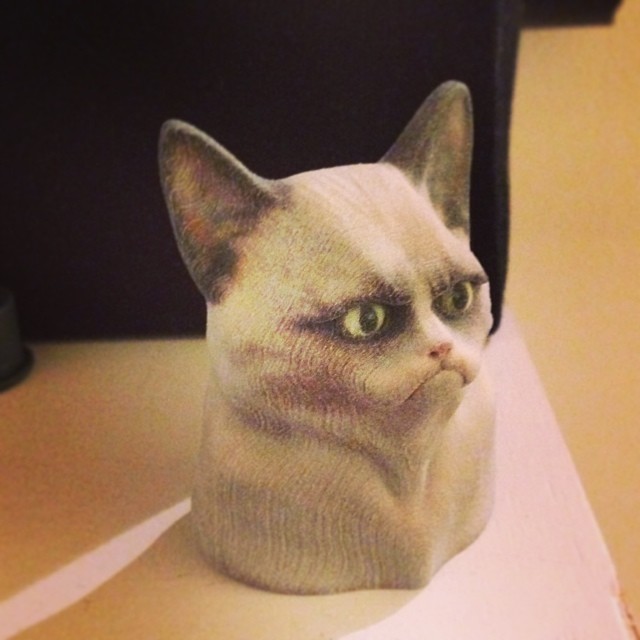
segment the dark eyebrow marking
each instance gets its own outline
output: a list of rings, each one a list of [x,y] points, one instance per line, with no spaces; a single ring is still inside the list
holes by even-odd
[[[394,306],[403,306],[409,304],[412,299],[411,295],[406,291],[391,283],[378,279],[374,279],[365,289],[364,295],[357,301],[373,301],[381,303],[385,303]]]
[[[410,294],[396,286],[382,280],[375,278],[362,285],[360,294],[347,297],[333,304],[319,304],[315,310],[298,319],[295,323],[301,326],[310,326],[320,324],[334,320],[345,314],[348,310],[357,305],[365,303],[377,303],[393,307],[404,307],[410,305],[412,301]]]
[[[469,267],[462,265],[449,265],[450,267],[447,271],[438,273],[434,279],[431,286],[432,294],[435,297],[445,292],[459,282],[469,282],[475,286],[478,287],[489,282],[489,279],[482,267],[475,265],[469,265]]]

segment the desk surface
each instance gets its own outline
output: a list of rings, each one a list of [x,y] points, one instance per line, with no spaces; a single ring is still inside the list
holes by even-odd
[[[510,315],[494,338],[487,353],[498,391],[496,503],[491,523],[478,541],[444,567],[426,590],[359,592],[336,595],[296,597],[260,592],[218,575],[202,562],[189,538],[188,505],[189,478],[196,450],[207,366],[203,340],[187,340],[37,345],[37,365],[30,379],[0,397],[0,638],[150,638],[350,639],[531,640],[569,639],[594,640],[630,638],[619,601],[615,572],[534,369]]]

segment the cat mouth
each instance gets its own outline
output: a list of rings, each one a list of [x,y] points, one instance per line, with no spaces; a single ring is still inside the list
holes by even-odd
[[[467,385],[469,381],[465,373],[456,368],[449,368],[444,366],[439,368],[428,376],[420,381],[417,385],[406,398],[403,402],[408,402],[416,398],[433,382],[445,376],[455,379],[459,386],[461,388]]]
[[[473,380],[473,376],[466,367],[462,366],[448,365],[448,363],[444,362],[440,370],[435,374],[438,375],[447,372],[457,373],[462,380],[462,385],[465,386],[469,384]]]

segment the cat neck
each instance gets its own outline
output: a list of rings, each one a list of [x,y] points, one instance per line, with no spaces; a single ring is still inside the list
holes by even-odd
[[[224,449],[232,456],[240,474],[242,466],[247,474],[254,475],[258,469],[263,469],[265,474],[276,473],[291,477],[308,476],[318,472],[320,484],[326,481],[324,470],[329,469],[334,477],[357,488],[362,484],[378,483],[381,489],[395,500],[408,503],[415,501],[420,504],[429,481],[430,463],[436,456],[447,424],[459,403],[453,394],[451,401],[418,420],[409,415],[383,415],[373,424],[364,423],[361,417],[343,416],[343,423],[335,416],[331,416],[332,430],[319,430],[316,425],[299,421],[293,424],[262,412],[251,412],[230,404],[216,389],[213,380],[205,416],[203,448],[208,451],[207,457],[219,457]]]

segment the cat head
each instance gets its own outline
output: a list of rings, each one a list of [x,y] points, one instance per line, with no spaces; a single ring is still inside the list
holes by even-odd
[[[286,430],[300,424],[312,429],[349,428],[349,422],[369,413],[375,422],[403,412],[407,425],[428,411],[452,410],[462,388],[475,378],[491,322],[487,277],[469,248],[469,188],[472,139],[471,105],[467,88],[453,81],[442,85],[428,98],[381,162],[313,171],[274,181],[259,178],[220,145],[190,125],[172,120],[163,126],[160,145],[161,178],[177,241],[186,265],[208,304],[208,334],[221,395],[258,421]],[[435,398],[454,398],[451,402],[433,402]]]

